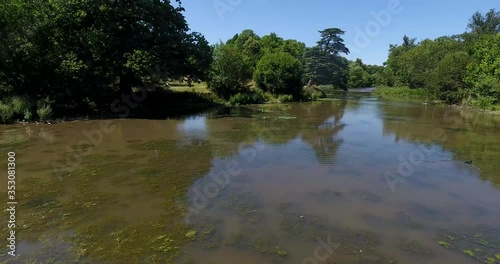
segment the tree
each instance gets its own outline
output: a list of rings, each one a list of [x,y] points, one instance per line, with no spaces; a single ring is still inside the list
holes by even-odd
[[[275,52],[281,51],[281,48],[284,44],[284,39],[280,37],[275,33],[271,33],[268,35],[263,36],[261,40],[262,50],[264,54],[277,53]]]
[[[258,62],[254,76],[254,80],[257,86],[263,90],[275,94],[290,94],[296,96],[300,95],[302,86],[301,78],[302,74],[302,65],[298,59],[287,53],[281,52],[267,54]]]
[[[197,32],[191,32],[187,37],[183,45],[185,48],[188,59],[182,74],[188,78],[189,85],[194,81],[205,81],[208,77],[208,73],[211,64],[213,60],[212,48],[207,41],[203,35]]]
[[[347,55],[350,53],[349,49],[345,46],[343,38],[341,36],[346,32],[338,28],[330,28],[320,31],[321,39],[317,43],[320,48],[329,54],[337,56],[342,53]]]
[[[312,83],[323,84],[331,84],[338,88],[347,90],[348,74],[348,60],[340,56],[341,53],[348,54],[349,50],[345,46],[341,37],[345,32],[337,28],[330,28],[320,31],[321,39],[317,42],[317,46],[306,49],[304,57],[305,73],[302,80],[306,81],[309,80],[308,84]]]
[[[476,12],[469,21],[468,27],[473,33],[478,34],[489,34],[500,33],[500,12],[495,11],[495,9],[491,9],[491,10],[483,16],[480,12]]]
[[[214,58],[209,72],[208,87],[211,91],[224,98],[227,99],[231,96],[244,91],[247,89],[247,80],[245,76],[248,69],[244,57],[238,49],[233,45],[228,45],[220,43],[214,47]]]
[[[241,33],[236,35],[231,39],[227,41],[226,45],[231,45],[237,48],[241,52],[244,57],[245,64],[247,64],[247,70],[244,74],[246,79],[251,80],[256,66],[262,55],[261,39],[253,30],[247,29]]]
[[[356,61],[349,63],[349,68],[348,87],[351,88],[360,88],[371,87],[374,83],[374,81],[375,77],[367,71],[368,67],[364,64],[363,63],[361,59],[357,59]],[[376,72],[372,73],[375,74]]]
[[[494,35],[486,35],[484,36],[472,46],[470,51],[473,55],[474,61],[468,65],[467,71],[467,75],[465,79],[467,83],[472,89],[475,98],[484,97],[490,97],[498,103],[500,103],[500,34]]]
[[[153,1],[145,0],[123,1],[90,0],[68,1],[61,0],[43,1],[31,1],[9,0],[5,9],[2,7],[0,22],[1,32],[12,37],[0,42],[1,47],[0,56],[0,82],[5,87],[11,87],[9,93],[15,95],[29,95],[33,101],[50,96],[60,109],[72,109],[80,114],[94,107],[102,106],[104,110],[109,110],[109,101],[119,95],[132,93],[132,88],[155,74],[155,69],[164,73],[164,78],[177,78],[186,74],[194,78],[202,78],[211,57],[208,45],[200,33],[189,34],[180,1]]]
[[[471,57],[466,51],[456,51],[445,55],[443,59],[438,63],[432,72],[430,78],[427,83],[428,89],[434,96],[450,104],[460,103],[462,99],[466,96],[467,85],[464,81],[464,77],[467,73],[467,66],[471,61]]]
[[[417,45],[412,44],[413,41],[408,42],[404,41],[403,45],[399,46],[395,45],[391,46],[389,57],[387,64],[388,71],[394,76],[394,85],[401,86],[407,86],[411,88],[420,88],[429,87],[428,82],[431,78],[431,74],[440,61],[449,53],[462,50],[465,48],[464,44],[456,39],[448,37],[441,37],[434,40],[427,39],[422,41]]]

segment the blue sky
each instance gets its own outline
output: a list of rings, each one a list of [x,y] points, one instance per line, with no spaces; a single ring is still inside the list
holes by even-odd
[[[345,1],[333,0],[199,0],[181,2],[186,9],[185,16],[191,30],[201,32],[207,39],[212,44],[220,40],[225,41],[245,29],[252,29],[261,36],[274,32],[284,39],[296,39],[303,42],[312,47],[319,38],[318,30],[337,26],[345,31],[344,40],[351,52],[349,59],[361,58],[365,63],[381,65],[387,58],[389,44],[400,44],[405,34],[419,40],[460,33],[465,31],[469,19],[476,10],[484,13],[493,8],[500,9],[500,0],[351,0]]]

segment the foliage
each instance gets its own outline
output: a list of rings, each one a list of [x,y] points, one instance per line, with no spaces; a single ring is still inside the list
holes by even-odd
[[[24,97],[17,96],[13,96],[4,99],[3,101],[0,101],[0,117],[4,123],[14,120],[21,120],[19,119],[30,120],[31,109],[32,105],[28,98]]]
[[[6,104],[0,101],[0,117],[3,123],[5,123],[9,121],[12,117],[14,115],[14,111],[12,107],[8,104]]]
[[[492,9],[484,15],[478,12],[475,13],[469,21],[468,27],[473,33],[481,35],[482,34],[489,34],[500,33],[500,12],[494,10],[496,9]]]
[[[317,85],[319,86],[314,86],[313,89],[322,91],[323,92],[326,94],[333,94],[339,91],[339,89],[338,89],[332,85]]]
[[[243,77],[247,79],[251,79],[256,66],[258,62],[262,56],[260,37],[253,32],[255,31],[247,29],[240,34],[236,34],[233,38],[227,41],[226,45],[231,46],[239,50],[242,56],[245,65],[246,65],[245,71]]]
[[[381,86],[383,87],[377,87],[375,91],[374,90],[375,95],[379,96],[383,98],[396,99],[402,99],[412,101],[426,101],[432,98],[425,89],[414,89],[407,87],[387,87]]]
[[[313,83],[320,85],[331,84],[342,89],[347,89],[348,75],[348,60],[338,54],[349,54],[349,51],[343,42],[342,36],[345,32],[337,28],[330,28],[320,31],[321,39],[317,42],[317,46],[307,48],[304,57],[304,61],[305,71],[302,79],[304,83],[312,84]]]
[[[439,98],[447,103],[452,104],[460,103],[463,98],[467,96],[467,86],[463,79],[467,72],[467,66],[470,62],[471,58],[469,54],[463,51],[456,51],[458,52],[449,53],[439,62],[434,70],[431,74],[430,78],[427,82],[428,91],[435,97]]]
[[[54,0],[50,1],[36,1],[6,0],[0,11],[0,31],[3,35],[0,39],[0,96],[28,96],[30,101],[34,102],[49,95],[55,100],[54,110],[61,114],[80,114],[89,113],[97,106],[103,111],[109,111],[111,102],[123,94],[130,94],[133,88],[161,72],[161,79],[186,77],[190,80],[204,79],[211,60],[211,49],[201,34],[193,32],[189,34],[180,1],[150,1],[146,0],[126,1],[81,0],[77,1]]]
[[[283,103],[292,102],[293,100],[293,95],[279,95],[277,99],[277,100],[279,103]]]
[[[471,53],[473,54],[474,60],[471,64],[468,65],[468,72],[465,78],[466,83],[472,88],[472,93],[475,99],[483,96],[492,98],[496,103],[500,103],[500,34],[496,34],[494,35],[486,35],[482,37],[475,43],[471,47]]]
[[[266,99],[262,92],[252,91],[248,91],[250,92],[243,93],[239,93],[230,97],[228,101],[229,101],[230,105],[241,105],[254,104],[258,104],[266,102]]]
[[[442,100],[449,104],[466,104],[481,108],[494,109],[500,102],[500,55],[500,13],[492,9],[485,15],[476,12],[469,22],[468,28],[472,31],[457,35],[441,37],[434,40],[426,39],[418,43],[416,41],[405,36],[402,45],[391,45],[387,62],[376,78],[377,86],[405,86],[413,89],[418,88],[425,88],[431,97]],[[362,74],[359,67],[353,72],[356,76],[353,80],[358,81]]]
[[[258,62],[254,76],[254,81],[259,88],[266,92],[270,92],[274,94],[286,94],[297,95],[301,92],[302,86],[301,78],[302,74],[302,66],[299,60],[288,53],[280,52],[267,54]]]
[[[46,121],[50,119],[53,113],[52,106],[51,108],[50,101],[47,99],[43,100],[41,100],[37,102],[37,108],[36,112],[41,121]]]
[[[52,109],[50,105],[43,104],[45,105],[41,105],[41,107],[36,110],[37,114],[39,117],[41,121],[45,121],[49,120],[52,115]]]
[[[231,96],[244,91],[247,90],[246,86],[247,82],[246,75],[247,69],[247,64],[244,57],[237,48],[231,45],[220,44],[214,48],[214,60],[211,67],[207,84],[209,89],[216,94],[226,99],[230,98]]]
[[[360,58],[355,61],[349,63],[349,67],[348,88],[360,88],[373,87],[375,84],[378,77],[380,73],[384,68],[379,66],[373,65],[365,65]]]

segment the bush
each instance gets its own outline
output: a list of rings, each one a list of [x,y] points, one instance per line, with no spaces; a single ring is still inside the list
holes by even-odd
[[[249,91],[251,92],[243,93],[239,93],[230,97],[228,102],[232,105],[239,105],[254,104],[258,104],[266,102],[266,99],[263,93],[258,91]]]
[[[316,87],[316,88],[322,91],[326,94],[333,94],[343,90],[338,89],[336,88],[332,85],[320,85]]]
[[[495,98],[489,97],[480,97],[478,98],[472,102],[472,105],[477,108],[485,110],[494,110],[497,108],[495,104],[496,104],[496,102]]]
[[[322,98],[322,93],[318,92],[313,92],[311,95],[311,99],[313,100],[317,100],[321,98]]]
[[[302,84],[301,80],[302,74],[302,64],[298,59],[287,53],[281,52],[277,53],[272,53],[264,55],[257,65],[254,75],[254,80],[258,88],[259,88],[266,92],[270,92],[273,94],[283,94],[300,95]]]
[[[38,105],[38,109],[36,110],[37,114],[41,121],[46,121],[50,119],[53,113],[52,108],[49,104],[43,101],[39,101],[37,105]]]
[[[11,105],[14,112],[14,118],[16,118],[20,119],[24,117],[26,112],[31,110],[32,105],[30,101],[26,98],[24,97],[14,96],[9,99]]]
[[[0,101],[0,119],[1,119],[3,123],[8,123],[6,122],[10,121],[14,114],[14,111],[11,105],[7,104],[4,104],[4,103]]]
[[[414,89],[407,87],[387,87],[383,86],[375,88],[374,94],[384,98],[403,99],[407,100],[422,101],[427,101],[430,97],[428,93],[425,89],[417,88],[419,89]]]
[[[32,120],[32,114],[31,110],[27,109],[24,112],[24,116],[23,116],[25,121],[29,121],[28,122]]]
[[[279,95],[277,99],[280,103],[292,102],[294,98],[293,97],[292,95]]]

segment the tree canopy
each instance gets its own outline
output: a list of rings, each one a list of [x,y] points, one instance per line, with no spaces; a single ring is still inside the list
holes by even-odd
[[[404,36],[402,45],[390,45],[389,56],[381,75],[377,80],[378,85],[399,86],[406,86],[412,88],[425,88],[431,97],[453,104],[471,104],[482,108],[500,103],[500,41],[500,13],[493,9],[484,15],[476,12],[469,21],[468,27],[469,31],[458,35],[444,36],[433,40],[425,39],[418,43],[413,39]]]

